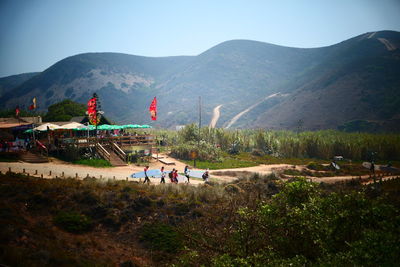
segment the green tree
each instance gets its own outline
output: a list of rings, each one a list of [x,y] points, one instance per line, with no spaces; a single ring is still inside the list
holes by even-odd
[[[44,121],[49,121],[47,122],[56,121],[69,121],[72,117],[79,116],[84,116],[85,114],[86,108],[84,104],[77,103],[71,100],[68,99],[61,102],[52,105],[48,107],[48,113],[43,117]]]

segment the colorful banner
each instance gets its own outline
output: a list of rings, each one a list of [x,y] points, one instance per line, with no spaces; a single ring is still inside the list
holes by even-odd
[[[149,108],[149,109],[151,115],[151,119],[153,120],[157,120],[157,100],[155,96]]]
[[[100,121],[100,116],[98,116],[97,111],[97,99],[94,97],[88,101],[87,107],[88,105],[87,111],[89,122],[93,125],[97,125]]]

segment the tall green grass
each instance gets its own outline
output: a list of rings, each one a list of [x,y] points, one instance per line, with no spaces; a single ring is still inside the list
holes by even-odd
[[[218,157],[221,155],[218,151],[231,153],[251,152],[263,155],[271,155],[277,158],[311,158],[328,160],[337,155],[340,155],[347,159],[356,160],[371,160],[371,153],[375,153],[374,160],[382,160],[391,161],[400,160],[400,134],[349,133],[334,130],[308,131],[299,133],[291,131],[253,130],[244,129],[242,130],[231,130],[205,127],[201,128],[200,135],[197,126],[192,124],[185,127],[179,131],[169,131],[163,130],[162,135],[166,143],[172,147],[171,151],[181,158],[186,159],[189,154],[190,150],[196,149],[200,150],[199,154],[210,155],[210,152]],[[202,153],[202,147],[207,149]],[[157,130],[153,133],[157,134]],[[210,160],[206,158],[202,160]],[[220,160],[217,158],[213,160]]]

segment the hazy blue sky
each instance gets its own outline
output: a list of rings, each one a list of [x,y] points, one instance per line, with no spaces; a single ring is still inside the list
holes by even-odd
[[[65,57],[86,52],[118,52],[149,56],[197,55],[223,41],[234,39],[248,39],[295,47],[312,47],[327,46],[366,32],[381,30],[393,30],[400,31],[400,0],[303,0],[293,0],[267,1],[245,0],[241,1],[229,0],[194,1],[186,0],[150,0],[134,1],[110,0],[106,1],[84,0],[28,0],[24,1],[16,0],[10,1],[0,0],[0,77],[27,72],[42,71]]]

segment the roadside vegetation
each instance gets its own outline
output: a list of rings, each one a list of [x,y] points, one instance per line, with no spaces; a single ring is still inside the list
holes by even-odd
[[[72,162],[75,164],[86,165],[88,166],[97,167],[105,168],[103,167],[112,167],[111,163],[109,161],[102,159],[82,159],[78,160]]]
[[[379,185],[361,185],[358,180],[332,185],[312,183],[300,178],[284,182],[274,176],[253,175],[228,184],[211,183],[197,187],[184,185],[146,185],[134,182],[92,179],[40,179],[12,173],[0,174],[0,263],[9,266],[240,266],[394,266],[398,263],[400,252],[400,193],[400,178],[384,181]]]
[[[200,168],[231,168],[249,166],[260,164],[281,164],[306,165],[312,162],[319,164],[330,163],[334,156],[343,156],[345,163],[359,163],[372,160],[380,164],[386,164],[390,162],[395,165],[399,165],[400,159],[400,135],[394,134],[350,133],[332,130],[311,132],[275,131],[257,130],[232,130],[203,127],[200,131],[196,125],[192,124],[185,127],[179,131],[153,130],[162,145],[170,147],[170,155],[191,164],[193,160],[192,155],[195,154]]]
[[[18,153],[10,152],[0,152],[0,162],[17,162],[19,160],[19,156]]]

